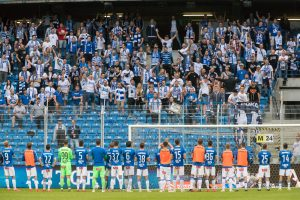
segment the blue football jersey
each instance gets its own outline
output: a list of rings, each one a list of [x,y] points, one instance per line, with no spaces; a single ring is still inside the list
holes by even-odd
[[[76,167],[86,167],[87,165],[87,159],[88,151],[83,147],[78,147],[75,151],[76,163]]]
[[[43,169],[51,169],[53,168],[54,160],[54,154],[51,152],[43,152],[41,156],[41,158],[43,165]]]
[[[293,156],[291,151],[287,150],[281,150],[279,154],[280,168],[281,169],[289,169],[291,168],[291,164],[292,156]]]
[[[160,168],[160,149],[155,155],[155,157],[157,164],[157,168]]]
[[[108,150],[106,154],[106,167],[107,169],[111,169],[111,163],[112,159],[111,152]]]
[[[95,147],[91,149],[90,154],[93,160],[93,163],[94,167],[97,166],[95,167],[105,166],[105,162],[106,150],[104,148],[100,147]]]
[[[137,162],[137,168],[140,169],[146,169],[147,167],[147,158],[149,158],[149,155],[147,151],[143,150],[139,150],[136,152]]]
[[[3,165],[7,167],[9,167],[13,166],[13,160],[14,152],[12,148],[4,148],[1,153],[3,158]]]
[[[135,150],[131,148],[125,148],[123,151],[124,162],[124,166],[134,166]]]
[[[269,165],[270,163],[271,158],[271,154],[270,152],[266,150],[263,150],[258,153],[259,164],[262,165]]]
[[[111,156],[111,166],[122,166],[122,149],[118,148],[112,148],[108,150],[110,152]]]
[[[215,165],[216,154],[217,154],[215,149],[211,147],[209,147],[205,149],[205,166],[212,167],[216,166]]]
[[[184,154],[186,153],[185,149],[181,146],[175,146],[173,150],[172,149],[173,159],[173,166],[177,167],[182,166],[184,166]]]

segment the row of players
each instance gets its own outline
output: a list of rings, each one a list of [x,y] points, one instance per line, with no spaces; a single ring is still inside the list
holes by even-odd
[[[136,173],[139,191],[142,191],[141,181],[141,177],[145,178],[147,192],[151,192],[149,188],[148,169],[147,163],[150,162],[149,154],[145,149],[145,144],[141,142],[139,150],[135,151],[132,147],[132,141],[126,142],[126,148],[120,149],[118,141],[112,142],[108,150],[101,147],[100,140],[96,140],[96,146],[89,151],[84,148],[84,142],[80,141],[79,146],[75,151],[76,168],[77,178],[76,183],[78,192],[81,185],[84,192],[86,186],[87,168],[87,163],[90,156],[93,163],[93,175],[92,186],[93,192],[99,187],[97,180],[100,176],[102,192],[105,192],[107,185],[108,177],[110,177],[110,190],[115,189],[116,179],[119,183],[120,189],[123,189],[123,175],[124,177],[126,192],[132,192],[132,179],[134,175],[134,166],[136,161],[138,169]],[[39,158],[34,150],[32,150],[32,143],[27,143],[27,148],[24,152],[23,161],[25,161],[27,177],[27,183],[30,190],[32,189],[31,180],[33,178],[35,189],[38,190],[36,163],[39,162],[42,167],[43,183],[43,190],[50,190],[52,182],[52,177],[53,169],[59,160],[61,173],[60,182],[61,190],[63,190],[65,184],[63,180],[67,179],[67,184],[68,190],[71,190],[71,184],[70,177],[72,169],[71,162],[73,159],[73,152],[68,146],[68,141],[64,141],[64,146],[59,149],[58,154],[58,158],[56,159],[50,148],[50,144],[46,145],[46,149]],[[160,191],[163,192],[167,188],[169,192],[177,191],[171,187],[171,173],[173,173],[173,185],[175,186],[178,181],[182,192],[184,191],[184,161],[186,158],[186,151],[177,138],[173,147],[168,141],[162,143],[159,150],[156,155],[157,167],[157,175],[159,182]],[[199,139],[192,152],[192,166],[190,180],[190,191],[201,190],[203,177],[205,180],[206,189],[210,191],[209,181],[211,178],[212,190],[216,191],[215,181],[216,173],[215,163],[217,155],[216,151],[213,147],[212,141],[208,141],[208,146],[204,148],[202,139]],[[236,180],[237,190],[242,187],[247,191],[247,183],[249,160],[249,154],[244,144],[241,144],[236,156]],[[235,177],[234,154],[230,149],[230,145],[226,143],[226,148],[221,156],[222,162],[222,192],[224,192],[226,183],[229,183],[229,190],[231,193],[234,177]],[[17,191],[16,184],[15,171],[13,165],[13,160],[14,152],[7,141],[4,141],[4,148],[0,154],[3,160],[7,189],[10,189],[9,177],[11,177],[14,190]],[[263,144],[263,149],[258,153],[259,165],[259,177],[258,190],[261,191],[262,180],[265,176],[267,190],[270,190],[270,166],[271,154],[267,149],[267,144]],[[285,175],[287,179],[288,190],[290,190],[290,176],[291,162],[293,158],[292,152],[287,149],[289,145],[285,144],[279,154],[280,166],[279,177],[279,191],[282,187],[282,179]],[[242,179],[244,183],[240,182]]]

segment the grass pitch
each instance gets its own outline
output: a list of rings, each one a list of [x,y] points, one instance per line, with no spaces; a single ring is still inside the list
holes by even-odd
[[[205,199],[209,200],[218,199],[227,200],[225,199],[232,200],[236,199],[240,200],[300,200],[300,188],[293,188],[291,192],[284,189],[281,191],[274,189],[270,191],[262,190],[260,193],[256,190],[250,190],[247,192],[241,190],[238,192],[227,192],[223,193],[218,190],[217,192],[184,192],[182,193],[178,191],[174,193],[160,193],[157,191],[153,191],[150,193],[144,192],[138,193],[140,192],[135,191],[131,193],[123,192],[115,191],[117,192],[108,192],[102,193],[101,191],[97,191],[93,194],[90,189],[85,192],[77,192],[75,189],[70,192],[66,190],[62,192],[59,190],[53,190],[50,192],[42,192],[41,190],[38,192],[33,191],[31,192],[27,189],[23,189],[19,192],[9,191],[2,189],[0,191],[0,199],[7,200],[85,200],[83,199],[94,200],[104,199],[111,200],[177,200],[188,200]]]

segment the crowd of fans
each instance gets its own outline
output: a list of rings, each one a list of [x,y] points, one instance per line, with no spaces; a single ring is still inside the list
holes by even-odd
[[[194,24],[187,23],[184,30],[178,30],[180,26],[174,15],[170,20],[170,30],[169,35],[159,32],[159,26],[154,19],[146,22],[139,14],[120,17],[113,15],[107,18],[97,16],[95,19],[76,22],[69,15],[65,21],[61,21],[57,16],[45,16],[42,20],[34,19],[28,21],[0,20],[0,81],[2,88],[0,95],[0,106],[3,112],[4,106],[18,118],[28,112],[28,108],[43,109],[44,105],[50,106],[48,111],[60,113],[62,106],[72,105],[81,113],[86,106],[104,105],[109,108],[115,105],[120,111],[124,112],[124,107],[128,105],[129,113],[133,110],[147,109],[155,122],[159,111],[165,109],[171,112],[180,112],[180,105],[186,105],[189,112],[200,112],[204,115],[210,110],[214,111],[215,105],[226,106],[235,105],[240,102],[254,102],[259,104],[261,96],[269,97],[272,89],[272,84],[277,77],[287,78],[288,74],[295,77],[299,72],[299,65],[297,55],[299,44],[300,35],[291,35],[289,22],[286,17],[279,21],[275,18],[260,16],[257,12],[255,17],[252,13],[246,21],[225,19],[221,17],[211,20],[204,16],[199,22],[199,35]],[[179,48],[175,49],[173,43],[176,38]],[[183,36],[178,34],[184,32]]]

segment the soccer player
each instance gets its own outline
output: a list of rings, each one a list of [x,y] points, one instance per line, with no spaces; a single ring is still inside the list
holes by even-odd
[[[237,174],[236,172],[237,179],[236,186],[236,191],[239,191],[237,190],[243,186],[239,182],[242,177],[244,180],[244,188],[246,192],[248,190],[247,185],[248,170],[249,158],[250,160],[249,154],[245,147],[245,143],[242,143],[239,149],[238,148],[237,157]]]
[[[119,143],[118,141],[114,141],[114,147],[108,150],[110,152],[111,156],[111,174],[110,189],[113,190],[115,185],[117,175],[119,178],[119,185],[121,191],[123,187],[123,181],[122,177],[123,173],[122,168],[122,161],[121,157],[122,153],[122,149],[120,148],[119,147]]]
[[[125,183],[125,187],[127,191],[127,192],[131,192],[132,186],[132,179],[134,175],[134,165],[135,155],[135,151],[132,147],[132,143],[131,141],[127,141],[126,143],[126,147],[123,151],[124,163],[124,171]]]
[[[68,190],[71,191],[71,185],[70,176],[72,171],[71,162],[73,158],[72,150],[68,147],[68,142],[66,139],[64,142],[64,146],[59,149],[58,154],[58,160],[60,161],[61,171],[60,181],[61,191],[63,191],[64,183],[65,176],[67,178],[67,182]]]
[[[175,146],[172,150],[173,160],[173,184],[176,189],[176,184],[178,180],[180,183],[180,189],[182,193],[184,190],[183,185],[184,187],[184,161],[186,158],[186,152],[184,148],[180,145],[180,141],[179,139],[175,139]]]
[[[192,162],[193,162],[191,171],[190,190],[191,191],[193,191],[195,186],[195,179],[199,179],[197,181],[198,190],[201,190],[202,183],[202,179],[204,174],[204,169],[205,153],[205,149],[203,146],[203,141],[202,139],[198,139],[198,143],[194,148],[192,154]]]
[[[32,191],[31,184],[31,177],[33,177],[33,181],[35,186],[36,191],[38,191],[38,182],[37,178],[36,165],[35,163],[39,161],[38,160],[36,152],[33,150],[32,149],[32,143],[30,142],[28,143],[27,144],[27,149],[24,151],[23,158],[22,160],[25,161],[27,177],[27,183],[30,191],[31,189]]]
[[[169,143],[166,141],[164,141],[162,147],[162,148],[160,151],[160,172],[161,184],[161,188],[160,192],[164,192],[164,189],[167,184],[168,189],[169,193],[175,191],[171,189],[170,181],[171,179],[171,164],[172,158],[173,160],[172,154],[169,148]]]
[[[82,184],[82,191],[85,191],[86,184],[87,170],[88,152],[84,147],[84,143],[83,140],[80,140],[79,143],[79,147],[75,149],[76,166],[76,170],[77,180],[76,178],[77,191],[79,191],[81,182]]]
[[[108,181],[108,179],[111,175],[111,162],[112,158],[111,154],[109,150],[110,149],[114,147],[114,142],[111,142],[109,146],[109,148],[107,152],[106,153],[106,159],[105,157],[106,162],[105,169],[106,167],[105,175],[105,179],[107,183]],[[108,187],[108,183],[107,186]],[[110,188],[106,188],[108,189]]]
[[[105,192],[106,187],[105,172],[105,162],[106,150],[100,146],[101,142],[100,140],[96,140],[96,147],[92,148],[90,153],[93,160],[93,178],[92,185],[93,189],[92,192],[95,192],[95,190],[97,183],[97,179],[100,175],[102,190],[102,192]]]
[[[3,157],[4,172],[6,185],[8,190],[10,190],[9,177],[11,177],[12,181],[12,183],[14,191],[18,191],[16,187],[15,168],[14,170],[13,161],[14,152],[13,150],[9,144],[8,140],[3,143],[4,145],[4,147],[1,153],[2,159]]]
[[[162,190],[161,184],[160,173],[160,147],[158,151],[155,155],[155,160],[157,164],[157,177],[160,191],[161,190]]]
[[[291,151],[286,149],[288,148],[288,143],[284,143],[283,146],[283,150],[280,151],[279,156],[280,165],[279,178],[279,190],[283,189],[282,188],[282,179],[284,176],[287,177],[287,189],[290,190],[291,190],[290,185],[290,177],[291,171],[290,173],[291,167],[291,162],[293,158],[293,155]]]
[[[43,169],[42,168],[43,182],[43,191],[47,190],[46,189],[46,182],[48,187],[48,192],[50,192],[51,184],[52,186],[52,181],[53,167],[54,167],[56,163],[56,159],[51,151],[50,144],[47,144],[46,146],[46,150],[44,151],[39,159],[40,165],[41,165]]]
[[[271,154],[267,149],[267,144],[265,144],[264,143],[263,148],[258,154],[259,164],[259,170],[258,174],[259,178],[258,185],[258,191],[261,191],[262,182],[262,178],[266,177],[266,187],[269,192],[270,188],[270,166]]]
[[[232,188],[234,173],[233,163],[234,159],[233,154],[230,148],[230,144],[226,144],[226,148],[222,155],[222,192],[225,192],[225,185],[227,180],[229,184],[229,191],[232,192]]]
[[[140,143],[140,149],[136,152],[137,168],[137,176],[139,192],[141,192],[142,191],[141,180],[142,175],[145,179],[147,192],[151,192],[149,188],[148,168],[147,163],[148,162],[150,162],[150,158],[148,152],[143,148],[145,148],[145,144],[143,143],[144,142]]]
[[[216,171],[215,166],[216,154],[216,150],[212,147],[213,144],[211,140],[208,141],[208,146],[205,150],[205,182],[207,189],[208,192],[209,190],[209,179],[211,176],[212,182],[212,187],[213,191],[217,191],[215,189],[215,181]]]

